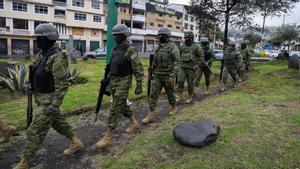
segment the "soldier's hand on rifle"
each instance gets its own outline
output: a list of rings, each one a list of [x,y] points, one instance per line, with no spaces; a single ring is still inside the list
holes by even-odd
[[[170,76],[169,79],[169,83],[173,84],[174,86],[176,82],[176,77]]]
[[[52,115],[61,113],[60,112],[60,110],[58,101],[54,100],[53,100],[52,104],[48,106],[47,111],[47,112],[51,114]]]
[[[142,83],[143,82],[137,82],[137,85],[135,91],[135,95],[138,95],[142,93],[143,92]]]

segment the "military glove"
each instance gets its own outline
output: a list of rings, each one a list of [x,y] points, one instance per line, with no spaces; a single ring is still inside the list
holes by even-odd
[[[169,80],[168,80],[170,84],[171,82],[174,86],[176,82],[176,78],[171,76],[170,78],[169,76]]]
[[[49,115],[55,115],[53,116],[58,115],[60,114],[60,110],[59,106],[56,106],[51,104],[49,107],[48,105],[47,112]]]
[[[135,90],[135,95],[138,95],[142,93],[143,92],[142,83],[139,82],[139,84],[138,82]]]

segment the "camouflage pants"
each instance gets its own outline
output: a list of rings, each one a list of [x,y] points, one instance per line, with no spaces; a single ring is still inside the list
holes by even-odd
[[[36,110],[35,115],[35,117],[32,123],[27,131],[27,136],[25,148],[23,152],[23,157],[28,160],[29,160],[34,157],[39,148],[51,127],[61,134],[70,139],[74,136],[74,132],[72,128],[66,121],[64,116],[56,114],[54,115],[49,114],[47,111],[49,104],[45,105],[39,105]]]
[[[210,73],[208,69],[209,68],[204,67],[200,67],[200,68],[197,73],[196,76],[195,82],[195,86],[198,87],[200,86],[200,82],[202,78],[203,73],[205,77],[205,83],[208,88],[210,84]]]
[[[115,129],[123,114],[126,117],[131,117],[132,115],[132,113],[128,105],[127,106],[127,101],[129,89],[131,86],[132,76],[120,77],[113,76],[110,78],[110,82],[112,89],[113,102],[111,106],[109,117],[108,125],[110,129]]]
[[[228,74],[229,76],[229,73],[232,78],[234,82],[235,83],[236,83],[238,74],[238,72],[237,74],[238,70],[236,67],[231,67],[225,66],[223,70],[223,74],[222,72],[223,78],[222,76],[223,84],[224,84],[226,85],[228,81]]]
[[[149,99],[149,107],[150,111],[155,111],[157,106],[158,98],[161,92],[162,88],[164,88],[168,97],[169,104],[172,106],[175,106],[176,104],[176,99],[174,93],[174,84],[173,84],[169,82],[169,77],[171,76],[163,76],[153,75],[152,82],[151,80],[151,85]]]
[[[194,87],[194,83],[196,74],[196,71],[194,69],[186,68],[182,68],[179,73],[178,76],[178,92],[181,93],[182,93],[184,89],[184,85],[185,81],[187,81],[188,87],[188,92],[190,95],[193,94]]]

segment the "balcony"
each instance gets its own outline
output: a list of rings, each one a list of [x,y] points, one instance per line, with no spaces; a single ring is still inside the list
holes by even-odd
[[[146,5],[145,4],[133,3],[132,6],[134,9],[138,9],[143,10],[145,11],[146,9]]]
[[[31,32],[29,30],[15,29],[13,31],[13,35],[29,36],[31,35]]]
[[[146,35],[147,34],[145,29],[142,29],[132,28],[132,32],[130,33],[134,34],[141,35]]]
[[[56,6],[66,7],[67,5],[67,4],[66,0],[53,0],[53,4]]]
[[[132,17],[133,21],[145,22],[145,20],[146,20],[144,15],[133,14]]]

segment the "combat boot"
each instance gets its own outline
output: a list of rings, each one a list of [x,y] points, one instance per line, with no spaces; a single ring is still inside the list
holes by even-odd
[[[23,158],[21,160],[16,167],[12,168],[15,169],[29,169],[29,161]]]
[[[1,139],[0,140],[0,144],[5,143],[9,141],[12,135],[16,130],[16,128],[12,126],[6,126],[2,125],[0,129],[1,130],[3,134],[3,138]]]
[[[206,95],[207,95],[211,92],[209,92],[209,88],[207,87],[204,93]]]
[[[178,103],[183,101],[183,93],[182,92],[177,94],[176,94],[175,98],[176,96],[176,102]]]
[[[220,87],[220,91],[225,91],[225,85],[223,83]]]
[[[112,140],[113,130],[109,129],[101,139],[94,145],[94,149],[99,149],[104,148],[110,144],[111,144]]]
[[[142,123],[144,124],[148,124],[155,121],[155,116],[154,112],[150,111],[149,111],[147,115],[143,120],[142,118]]]
[[[83,149],[84,147],[83,143],[81,141],[77,136],[73,136],[71,142],[71,143],[68,149],[67,149],[62,153],[67,156],[68,156],[73,154],[78,151]]]
[[[131,133],[133,133],[137,128],[138,130],[138,123],[135,117],[134,116],[133,114],[129,119],[130,120],[130,124],[129,128],[126,129],[126,132],[130,134]]]
[[[169,115],[173,115],[177,113],[177,107],[176,106],[172,106],[169,112]]]
[[[190,93],[188,97],[186,100],[186,104],[190,104],[192,101],[192,95]]]

